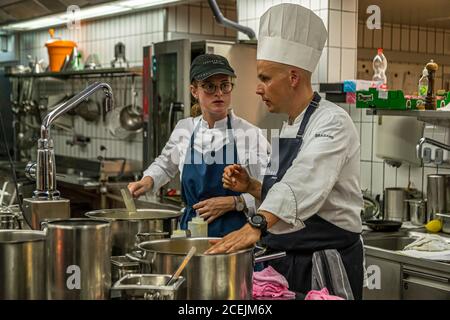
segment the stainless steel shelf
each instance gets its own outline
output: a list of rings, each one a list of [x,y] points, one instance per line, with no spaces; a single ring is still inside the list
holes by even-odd
[[[142,75],[142,67],[136,67],[134,68],[111,68],[88,70],[72,71],[50,72],[36,73],[38,74],[30,73],[6,74],[7,77],[28,78],[32,77],[35,78],[50,77],[59,78],[82,77],[90,77],[113,76],[138,76]]]
[[[438,125],[450,127],[450,111],[423,110],[402,110],[380,109],[366,109],[366,115],[391,116],[406,116],[413,117],[417,118],[417,120]]]

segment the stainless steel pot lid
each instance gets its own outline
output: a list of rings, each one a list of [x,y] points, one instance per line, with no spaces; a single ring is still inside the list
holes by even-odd
[[[119,208],[117,209],[106,209],[87,212],[86,216],[96,219],[117,220],[144,220],[155,219],[153,220],[161,219],[165,219],[178,218],[182,213],[178,211],[158,209],[137,209],[137,213],[130,213],[124,208]]]
[[[16,243],[20,243],[36,241],[41,241],[45,240],[46,236],[45,232],[41,231],[23,230],[0,230],[0,244]]]
[[[144,250],[166,254],[181,255],[186,255],[193,246],[196,246],[196,251],[195,256],[204,255],[204,252],[212,246],[209,242],[210,240],[221,239],[209,237],[211,238],[179,238],[156,240],[151,241],[143,242],[138,245],[139,248]],[[253,248],[249,248],[233,253],[234,254],[238,254],[251,251],[253,250]],[[210,256],[218,256],[216,255],[207,255]],[[229,254],[223,254],[226,255],[231,255]]]

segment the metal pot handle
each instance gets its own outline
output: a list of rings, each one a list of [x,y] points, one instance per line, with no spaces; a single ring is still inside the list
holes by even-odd
[[[286,252],[278,252],[276,253],[275,253],[263,256],[255,257],[255,263],[258,263],[267,261],[276,259],[281,258],[286,256]]]
[[[152,264],[149,261],[145,260],[143,256],[137,251],[133,251],[132,253],[126,253],[125,256],[129,259],[135,262],[137,262],[145,264]]]
[[[169,236],[169,232],[141,232],[136,234],[136,242],[139,243],[143,242],[142,240],[141,242],[141,237],[161,236],[164,237]]]

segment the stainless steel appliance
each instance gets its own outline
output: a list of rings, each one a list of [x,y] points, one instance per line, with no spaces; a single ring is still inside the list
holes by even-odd
[[[450,300],[450,279],[448,275],[442,274],[425,273],[421,270],[415,270],[407,268],[403,268],[402,291],[402,299],[407,300]]]
[[[384,215],[383,219],[386,220],[397,221],[401,222],[410,220],[409,215],[408,209],[407,205],[405,201],[409,197],[406,188],[386,188],[384,196]]]
[[[444,213],[449,212],[450,208],[450,175],[432,174],[427,176],[427,222],[436,218],[436,213]]]
[[[44,228],[47,234],[47,294],[49,299],[77,300],[108,299],[111,285],[111,265],[110,261],[111,253],[110,222],[95,220],[87,219],[69,219],[44,222]]]
[[[285,252],[254,258],[253,247],[230,254],[205,255],[204,252],[211,246],[209,240],[218,238],[175,238],[173,239],[155,240],[139,244],[138,248],[143,251],[142,258],[137,258],[127,254],[127,256],[142,263],[143,272],[158,274],[173,274],[192,247],[196,246],[196,252],[182,273],[187,282],[187,299],[212,300],[216,299],[221,300],[252,299],[252,279],[254,263],[277,258],[284,256]]]
[[[46,299],[46,273],[45,246],[46,240],[45,233],[40,231],[18,230],[0,230],[0,299],[40,299]]]
[[[137,242],[141,242],[142,238],[149,240],[168,238],[176,228],[178,220],[181,215],[181,211],[175,211],[159,209],[138,209],[136,213],[130,213],[125,209],[105,209],[86,213],[87,217],[100,220],[107,220],[111,222],[112,255],[116,256],[123,255],[130,252],[134,249]]]

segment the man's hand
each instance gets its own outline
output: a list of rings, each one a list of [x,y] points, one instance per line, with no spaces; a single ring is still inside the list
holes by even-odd
[[[261,232],[260,230],[251,226],[247,222],[242,228],[227,235],[223,238],[219,240],[210,240],[210,243],[215,244],[204,253],[206,254],[231,253],[254,246],[260,238]]]
[[[205,200],[197,203],[198,204],[193,205],[193,209],[197,211],[200,217],[204,218],[208,223],[210,223],[225,213],[234,209],[235,207],[235,202],[232,196],[227,196],[225,197],[216,197]]]
[[[139,181],[128,184],[128,188],[130,192],[134,198],[138,198],[138,197],[152,189],[154,183],[153,178],[149,176],[145,176]]]
[[[241,166],[242,165],[235,164],[225,167],[222,180],[223,184],[223,187],[231,190],[237,192],[247,193],[249,190],[251,179],[246,169]]]

